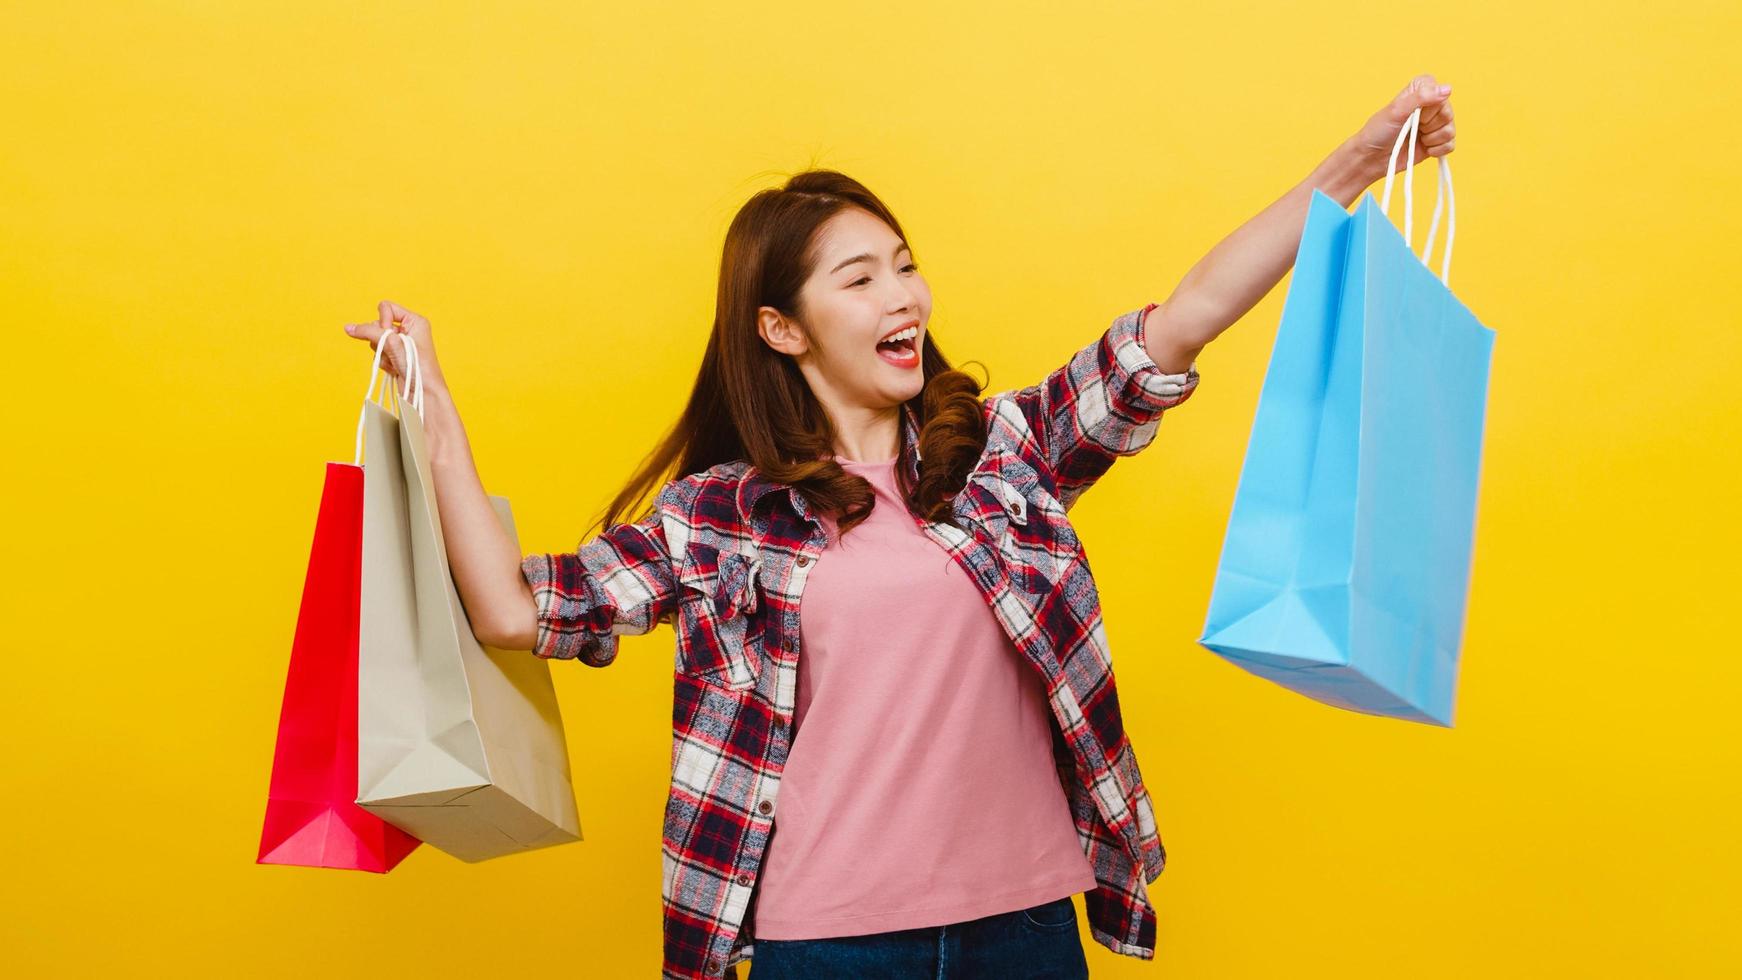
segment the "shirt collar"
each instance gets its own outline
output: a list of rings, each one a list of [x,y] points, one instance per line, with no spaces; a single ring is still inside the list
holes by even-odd
[[[809,502],[790,485],[774,481],[764,476],[761,470],[751,465],[738,487],[737,504],[741,525],[750,526],[754,510],[764,496],[775,491],[784,491],[793,507],[801,517],[810,518]],[[918,424],[913,410],[906,402],[901,407],[902,431],[901,466],[905,469],[911,482],[917,482],[920,454],[918,448]]]

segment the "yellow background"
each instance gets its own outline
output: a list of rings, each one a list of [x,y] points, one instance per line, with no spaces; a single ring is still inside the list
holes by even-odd
[[[1454,84],[1459,217],[1452,287],[1497,335],[1457,725],[1448,730],[1337,711],[1262,681],[1195,646],[1287,281],[1202,356],[1203,389],[1073,512],[1096,561],[1130,733],[1155,800],[1171,864],[1152,889],[1161,917],[1157,962],[1118,957],[1084,937],[1095,977],[1718,977],[1739,969],[1738,896],[1737,422],[1737,7],[1734,3],[1506,3],[947,4],[214,4],[4,5],[0,73],[8,120],[0,167],[0,306],[7,344],[7,658],[0,934],[15,976],[585,976],[653,976],[660,949],[659,828],[669,758],[670,628],[628,641],[611,670],[557,663],[586,841],[472,867],[424,847],[388,876],[254,865],[279,703],[325,460],[350,460],[368,350],[339,331],[388,297],[428,316],[489,491],[512,499],[525,551],[566,549],[682,406],[710,323],[722,233],[745,197],[812,163],[845,169],[885,197],[905,223],[936,296],[933,329],[949,357],[989,364],[995,391],[1034,381],[1128,310],[1165,297],[1193,260],[1290,186],[1420,71]],[[1419,249],[1436,178],[1416,179]]]

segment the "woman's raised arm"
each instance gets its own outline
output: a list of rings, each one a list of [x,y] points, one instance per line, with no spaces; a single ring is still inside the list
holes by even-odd
[[[385,300],[380,303],[378,321],[345,325],[346,334],[367,341],[373,350],[389,330],[400,329],[415,343],[424,396],[423,422],[444,542],[454,581],[476,638],[483,644],[502,649],[532,650],[537,623],[533,594],[520,569],[523,555],[496,515],[478,475],[461,419],[436,359],[431,328],[426,318]],[[404,379],[404,353],[401,344],[390,343],[382,360],[391,375]]]
[[[1371,183],[1386,176],[1395,139],[1412,113],[1421,109],[1417,163],[1451,153],[1455,143],[1449,85],[1440,85],[1430,73],[1418,76],[1367,121],[1360,131],[1343,142],[1303,180],[1216,245],[1190,269],[1168,298],[1145,317],[1145,345],[1152,360],[1165,372],[1184,372],[1205,348],[1263,299],[1290,269],[1298,249],[1313,191],[1317,189],[1347,208]]]

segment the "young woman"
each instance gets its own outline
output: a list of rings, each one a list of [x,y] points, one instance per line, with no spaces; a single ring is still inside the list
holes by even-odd
[[[1114,461],[1151,443],[1162,413],[1195,391],[1197,354],[1263,297],[1291,265],[1314,188],[1348,205],[1381,176],[1401,125],[1421,108],[1415,163],[1453,150],[1449,88],[1421,75],[1290,191],[1211,249],[1164,302],[1129,312],[1037,385],[981,399],[979,383],[950,366],[928,329],[933,296],[897,219],[867,188],[834,171],[806,171],[746,202],[727,231],[713,328],[685,412],[574,553],[522,555],[496,522],[422,316],[384,301],[377,321],[345,327],[373,347],[392,329],[416,343],[424,377],[428,444],[451,569],[480,641],[602,667],[614,661],[618,639],[671,621],[677,633],[672,765],[663,845],[664,977],[736,977],[735,963],[753,957],[755,980],[801,977],[1086,977],[1072,895],[1082,892],[1091,936],[1117,953],[1153,958],[1157,922],[1146,889],[1166,863],[1151,802],[1122,723],[1093,575],[1065,511]],[[656,486],[653,508],[632,523],[620,520]],[[384,359],[403,377],[399,344]]]

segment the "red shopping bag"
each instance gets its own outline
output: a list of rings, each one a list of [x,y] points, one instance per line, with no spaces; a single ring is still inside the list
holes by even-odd
[[[328,462],[284,692],[268,799],[257,863],[389,872],[421,841],[356,805],[358,766],[358,653],[364,478],[362,466]]]

